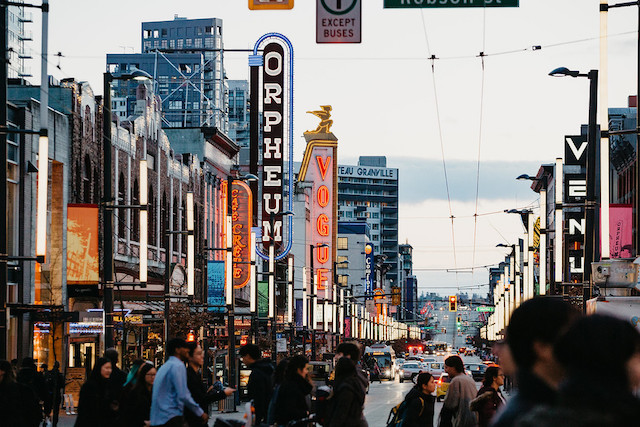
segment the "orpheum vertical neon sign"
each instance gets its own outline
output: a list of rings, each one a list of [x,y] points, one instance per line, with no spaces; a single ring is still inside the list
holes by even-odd
[[[293,127],[293,47],[287,38],[277,33],[264,34],[256,43],[253,54],[249,58],[249,65],[254,69],[262,68],[262,78],[259,86],[254,85],[254,80],[258,80],[258,73],[252,74],[252,91],[257,87],[262,96],[262,117],[260,121],[262,142],[261,163],[261,184],[262,193],[259,197],[262,206],[259,226],[262,231],[262,244],[257,244],[257,254],[266,260],[271,243],[275,248],[275,259],[279,260],[286,256],[291,248],[292,222],[291,218],[285,219],[282,214],[286,210],[293,210],[292,198],[288,195],[293,194],[293,160],[292,155],[293,145],[292,141]],[[252,145],[257,144],[257,138],[252,140]],[[252,120],[252,127],[257,125]],[[251,108],[259,108],[252,104]],[[262,49],[262,55],[257,53]]]
[[[282,241],[282,233],[283,219],[282,215],[283,171],[283,151],[282,147],[284,135],[283,116],[284,62],[284,49],[279,43],[273,42],[264,46],[263,85],[263,149],[262,156],[263,160],[262,199],[262,240],[266,251],[271,244],[273,238],[276,251],[279,251]]]

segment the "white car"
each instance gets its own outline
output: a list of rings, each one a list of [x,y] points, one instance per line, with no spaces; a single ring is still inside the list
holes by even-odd
[[[426,372],[421,363],[416,361],[406,361],[399,372],[400,383],[404,382],[404,380],[412,380],[413,382],[414,377],[423,372]]]

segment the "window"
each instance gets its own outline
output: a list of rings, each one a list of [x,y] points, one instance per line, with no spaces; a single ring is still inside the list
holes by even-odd
[[[336,267],[338,269],[347,269],[349,265],[348,262],[348,256],[337,256]]]
[[[167,30],[168,29],[164,28],[162,29],[161,30],[161,36],[163,37],[167,37]]]
[[[170,101],[169,104],[169,109],[182,109],[182,101]]]
[[[153,36],[154,38],[158,38],[159,36],[159,31],[157,30],[153,30]]]
[[[161,48],[166,49],[167,47],[167,40],[163,39],[162,41],[161,39]]]
[[[372,223],[372,230],[377,230],[379,229],[379,225],[378,223],[374,223],[373,225]]]
[[[194,40],[194,47],[197,48],[202,48],[202,39],[198,38],[197,38],[195,39]]]
[[[184,45],[184,40],[182,39],[178,39],[177,42],[177,49],[183,49]]]
[[[339,286],[345,287],[348,286],[348,280],[349,276],[345,275],[339,275],[338,278],[338,282]]]
[[[338,237],[337,242],[337,249],[340,250],[347,250],[348,248],[348,238],[346,237]]]
[[[176,40],[171,39],[173,40],[169,40],[169,48],[171,49],[175,49],[176,44],[175,41]]]

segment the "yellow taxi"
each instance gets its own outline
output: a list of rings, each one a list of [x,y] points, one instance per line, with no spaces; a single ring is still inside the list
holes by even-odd
[[[445,373],[442,373],[439,378],[436,382],[436,397],[438,401],[443,399],[447,392],[449,385],[450,381],[449,374]]]

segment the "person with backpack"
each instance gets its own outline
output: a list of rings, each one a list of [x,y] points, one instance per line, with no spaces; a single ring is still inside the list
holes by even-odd
[[[435,391],[436,386],[434,377],[429,373],[420,373],[417,378],[416,384],[405,397],[406,407],[406,411],[403,420],[402,427],[433,427],[434,410],[436,397],[431,394]]]
[[[334,387],[332,395],[329,400],[329,412],[327,420],[322,424],[327,427],[368,427],[368,424],[363,415],[363,409],[366,395],[365,390],[360,383],[356,368],[356,363],[348,357],[341,357],[336,364]]]

